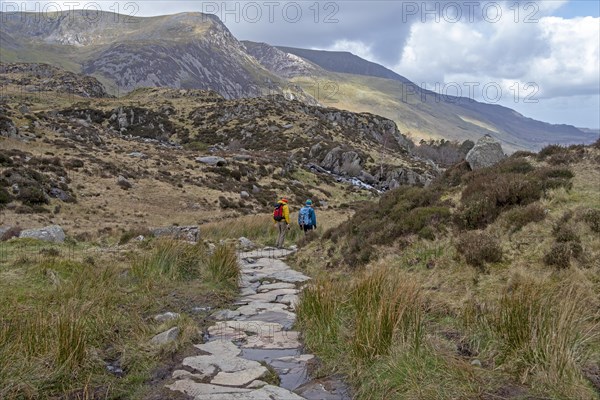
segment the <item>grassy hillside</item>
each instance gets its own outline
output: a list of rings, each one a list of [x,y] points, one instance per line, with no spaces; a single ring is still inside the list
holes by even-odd
[[[305,246],[296,258],[296,266],[311,273],[316,279],[304,293],[298,311],[300,327],[304,330],[307,346],[324,360],[321,373],[343,372],[354,386],[357,399],[598,399],[600,394],[600,279],[600,190],[600,145],[590,147],[548,147],[539,154],[518,153],[492,169],[471,172],[463,165],[457,165],[429,188],[402,188],[387,194],[378,202],[364,204],[346,221]]]

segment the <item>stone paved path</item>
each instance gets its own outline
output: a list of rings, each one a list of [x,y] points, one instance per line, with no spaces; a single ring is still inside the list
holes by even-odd
[[[296,317],[294,309],[303,284],[311,278],[290,268],[282,259],[293,252],[268,248],[252,252],[240,253],[239,258],[242,273],[240,298],[237,303],[238,309],[220,311],[212,315],[218,322],[209,329],[205,344],[195,345],[201,355],[185,358],[180,369],[173,371],[174,384],[166,385],[169,389],[182,392],[198,400],[280,400],[313,399],[344,400],[350,398],[347,388],[338,380],[309,381],[308,364],[315,359],[312,354],[303,354],[299,333],[291,330]],[[280,377],[280,386],[270,385],[262,380],[271,374],[265,365],[269,365]]]

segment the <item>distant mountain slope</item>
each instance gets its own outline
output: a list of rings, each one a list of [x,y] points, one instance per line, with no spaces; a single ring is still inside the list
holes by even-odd
[[[384,78],[397,80],[404,83],[412,83],[410,80],[378,64],[365,60],[349,52],[325,51],[304,49],[280,46],[276,46],[279,50],[301,57],[314,63],[329,71],[335,72]]]
[[[509,150],[527,149],[538,150],[548,144],[591,143],[598,139],[598,134],[592,131],[582,130],[570,125],[555,125],[528,118],[509,108],[497,105],[478,102],[470,99],[450,96],[440,96],[431,91],[423,90],[404,77],[380,65],[373,63],[347,52],[334,52],[281,47],[279,49],[304,58],[320,66],[331,73],[327,76],[320,76],[319,79],[327,79],[333,84],[337,85],[335,95],[317,96],[321,103],[331,106],[339,106],[355,111],[369,111],[393,119],[403,131],[417,137],[427,137],[452,139],[456,140],[475,139],[483,134],[489,134],[499,140]],[[314,85],[315,75],[302,80],[302,84],[307,90]],[[393,84],[389,80],[399,82]]]
[[[246,49],[217,17],[198,13],[187,13],[147,18],[129,17],[111,13],[100,13],[98,18],[89,19],[80,11],[75,11],[73,15],[62,13],[42,18],[33,13],[15,14],[0,13],[3,23],[1,28],[8,33],[2,41],[2,62],[50,62],[77,72],[83,72],[95,76],[109,86],[115,86],[121,94],[142,86],[164,86],[178,88],[214,89],[227,98],[252,97],[267,94],[283,94],[287,81],[270,72],[247,53]],[[300,93],[299,97],[306,102],[315,104],[314,100]],[[9,51],[17,46],[22,48],[18,51]]]

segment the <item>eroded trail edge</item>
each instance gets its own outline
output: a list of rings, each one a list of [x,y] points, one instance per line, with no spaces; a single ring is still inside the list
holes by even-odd
[[[200,355],[185,358],[180,369],[173,371],[174,384],[166,385],[169,389],[182,392],[196,399],[208,400],[249,399],[261,400],[268,399],[294,400],[298,399],[341,400],[350,399],[347,388],[341,381],[334,379],[311,380],[308,372],[315,359],[313,354],[303,354],[299,332],[291,330],[296,318],[295,309],[299,294],[309,277],[291,268],[282,260],[293,252],[289,250],[265,248],[260,250],[239,254],[239,259],[242,275],[240,282],[241,291],[237,309],[219,311],[212,316],[219,322],[209,328],[205,343],[196,345]]]

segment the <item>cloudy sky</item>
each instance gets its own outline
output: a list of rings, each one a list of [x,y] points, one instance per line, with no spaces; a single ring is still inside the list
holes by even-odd
[[[116,11],[116,4],[122,13],[146,16],[169,14],[187,11],[197,11],[215,14],[221,18],[236,37],[278,45],[320,49],[349,51],[364,58],[382,64],[418,84],[433,90],[474,97],[478,100],[498,103],[514,109],[529,117],[555,123],[567,123],[582,127],[600,128],[600,2],[592,0],[498,1],[367,1],[361,0],[339,1],[314,0],[298,1],[259,0],[255,1],[196,1],[80,2],[80,5],[96,4],[105,11]]]

